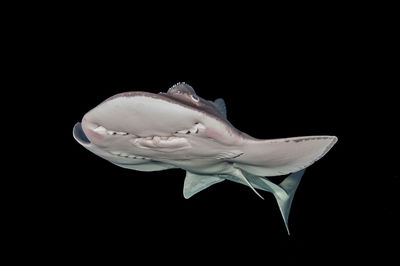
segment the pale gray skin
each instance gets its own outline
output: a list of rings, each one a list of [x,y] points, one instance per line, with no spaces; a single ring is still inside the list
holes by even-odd
[[[129,92],[118,94],[106,100],[86,114],[80,123],[76,124],[73,131],[74,138],[83,146],[97,155],[121,167],[142,171],[156,171],[174,168],[181,168],[187,171],[184,186],[184,197],[188,198],[213,184],[228,180],[250,186],[257,195],[261,196],[255,189],[259,189],[273,193],[277,201],[288,231],[288,218],[294,193],[306,168],[326,154],[338,139],[333,136],[314,136],[267,140],[256,139],[234,128],[226,118],[226,108],[223,100],[209,101],[197,96],[192,87],[184,83],[178,83],[169,89],[167,93],[154,94],[145,92]],[[291,174],[279,185],[273,183],[265,177]]]

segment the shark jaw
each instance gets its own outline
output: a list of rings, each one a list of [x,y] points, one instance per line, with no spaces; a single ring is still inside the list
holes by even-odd
[[[144,136],[136,135],[129,132],[117,131],[105,128],[104,126],[83,122],[82,125],[83,125],[84,137],[87,141],[95,143],[96,145],[107,149],[124,143],[129,146],[133,146],[139,149],[157,149],[166,152],[172,152],[188,148],[192,147],[191,146],[188,140],[189,135],[195,135],[202,134],[204,127],[202,124],[196,122],[191,128],[184,129],[169,133],[169,135],[164,134],[161,136],[156,135]],[[110,150],[111,154],[129,157],[125,152],[121,152]]]

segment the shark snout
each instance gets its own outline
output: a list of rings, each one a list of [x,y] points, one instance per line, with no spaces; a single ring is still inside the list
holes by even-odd
[[[90,143],[90,141],[84,132],[82,128],[82,124],[79,122],[77,123],[76,123],[73,129],[73,135],[74,137],[80,144],[85,145],[89,145]]]
[[[101,141],[103,138],[103,134],[102,136],[101,132],[96,131],[97,125],[87,120],[85,116],[82,120],[82,129],[85,134],[90,141],[93,142]]]
[[[83,145],[87,145],[92,143],[95,144],[99,144],[103,142],[107,136],[108,135],[112,135],[108,132],[101,130],[103,127],[100,126],[89,120],[84,116],[81,123],[76,123],[73,130],[73,134],[75,138],[79,143]]]

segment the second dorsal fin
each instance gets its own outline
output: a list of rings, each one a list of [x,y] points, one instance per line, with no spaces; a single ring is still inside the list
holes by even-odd
[[[227,112],[225,102],[222,98],[219,98],[215,100],[214,103],[218,111],[222,114],[224,118],[227,118]]]

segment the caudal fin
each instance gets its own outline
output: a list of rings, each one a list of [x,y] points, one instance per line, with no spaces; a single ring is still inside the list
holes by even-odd
[[[255,189],[260,189],[272,193],[276,199],[289,236],[290,234],[288,224],[288,220],[293,199],[295,193],[305,171],[305,169],[291,174],[280,183],[279,185],[272,182],[267,178],[257,176],[247,172],[237,169],[225,177],[200,175],[189,172],[187,172],[184,185],[184,196],[186,199],[214,184],[218,183],[226,179],[249,186],[259,197],[264,198]]]
[[[264,190],[272,193],[276,199],[283,219],[288,233],[290,235],[288,224],[288,220],[293,199],[295,193],[305,171],[305,169],[291,174],[286,178],[278,185],[272,182],[266,178],[260,177],[247,173],[245,175],[247,179],[255,188]]]
[[[279,188],[280,187],[287,193],[283,193],[284,195],[280,193],[274,193],[274,195],[278,203],[281,214],[284,220],[287,231],[290,236],[290,233],[288,225],[288,219],[290,212],[291,206],[293,199],[295,193],[300,182],[305,171],[305,169],[302,170],[291,174],[279,184]]]

